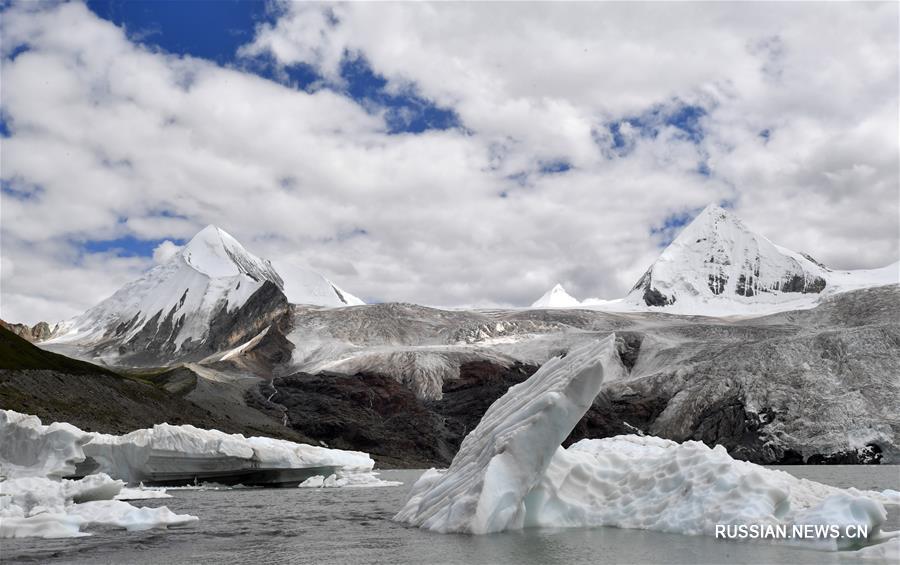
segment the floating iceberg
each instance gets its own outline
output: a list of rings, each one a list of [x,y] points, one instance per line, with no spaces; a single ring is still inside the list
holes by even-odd
[[[114,500],[124,486],[124,482],[115,480],[104,474],[98,474],[75,480],[55,480],[45,477],[19,477],[0,482],[0,538],[31,537],[55,538],[64,537],[77,537],[87,535],[81,528],[98,525],[123,528],[132,531],[184,525],[198,520],[192,515],[177,515],[165,507],[153,508],[138,508],[119,500]]]
[[[146,487],[142,484],[137,487],[131,488],[127,487],[123,487],[119,493],[113,498],[116,500],[129,501],[138,500],[157,499],[172,498],[172,495],[167,493],[167,489],[158,487]]]
[[[691,441],[680,443],[654,437],[628,435],[611,438],[582,440],[565,449],[559,448],[539,483],[526,497],[526,526],[578,527],[583,526],[610,526],[693,535],[715,535],[717,525],[735,525],[786,526],[789,531],[793,525],[837,525],[842,533],[849,526],[864,526],[873,541],[880,536],[880,529],[886,518],[886,511],[877,494],[833,487],[795,477],[787,473],[732,459],[723,447],[710,448],[701,442]],[[838,550],[864,544],[868,541],[843,537],[818,541],[819,549]]]
[[[882,502],[894,501],[894,492],[874,493],[831,487],[731,458],[723,447],[710,448],[700,442],[679,443],[654,437],[629,436],[581,441],[565,449],[559,446],[592,403],[604,378],[612,379],[622,369],[615,351],[615,336],[583,346],[547,363],[527,381],[515,386],[489,408],[479,425],[468,435],[447,471],[428,470],[416,483],[405,506],[394,519],[441,533],[454,532],[480,534],[536,526],[559,527],[612,526],[694,535],[715,535],[717,525],[791,526],[796,525],[836,525],[845,534],[848,526],[860,526],[869,533],[866,539],[852,539],[846,536],[801,543],[821,549],[852,549],[882,542],[896,534],[880,531],[887,515]]]
[[[206,481],[229,485],[237,484],[279,486],[296,485],[313,476],[327,477],[338,472],[371,472],[375,463],[367,453],[324,448],[269,438],[253,437],[201,429],[189,425],[175,426],[161,424],[149,429],[138,430],[121,436],[97,434],[83,448],[88,459],[84,469],[93,472],[102,472],[131,484],[139,483],[175,485]]]
[[[375,462],[367,453],[325,448],[265,437],[247,437],[187,425],[175,426],[163,424],[119,436],[85,432],[69,424],[55,423],[44,427],[38,418],[0,409],[0,475],[8,477],[33,476],[56,478],[76,478],[101,472],[130,485],[180,485],[205,482],[233,485],[295,486],[312,477],[337,476],[339,486],[386,486],[373,472]],[[141,494],[129,489],[129,497]]]
[[[489,407],[479,424],[464,440],[447,472],[427,471],[414,485],[408,503],[394,519],[443,533],[458,532],[481,534],[524,527],[527,512],[526,497],[540,481],[560,445],[590,406],[605,377],[623,370],[618,360],[614,333],[601,341],[586,344],[570,351],[566,357],[550,359],[528,380],[510,388],[508,392]]]
[[[370,471],[348,471],[340,470],[336,473],[323,478],[321,475],[310,477],[297,486],[303,488],[334,488],[338,487],[357,488],[400,486],[404,483],[396,481],[388,481],[380,479],[377,473]]]

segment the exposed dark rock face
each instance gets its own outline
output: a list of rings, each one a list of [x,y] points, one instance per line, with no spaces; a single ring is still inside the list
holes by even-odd
[[[839,465],[858,464],[879,464],[882,459],[882,449],[876,444],[868,444],[862,448],[855,450],[849,450],[831,454],[812,454],[806,461],[807,464],[835,464]]]
[[[269,401],[284,406],[290,427],[333,448],[368,451],[381,465],[406,467],[427,466],[437,461],[444,462],[452,458],[454,448],[443,439],[441,420],[418,400],[412,391],[390,377],[367,374],[351,375],[325,374],[313,375],[299,373],[275,379],[272,384],[276,393]]]
[[[643,433],[667,406],[668,397],[629,393],[618,390],[618,387],[607,387],[598,395],[590,409],[575,427],[568,438],[562,443],[565,447],[582,439],[589,438],[602,438],[625,434]]]
[[[92,351],[95,356],[101,356],[111,345],[115,344],[120,364],[134,366],[151,366],[182,361],[195,361],[214,353],[232,348],[251,339],[271,325],[268,340],[270,344],[286,331],[290,324],[290,306],[280,287],[267,279],[262,285],[241,307],[229,312],[223,303],[218,313],[212,318],[207,336],[201,341],[187,340],[176,349],[176,338],[185,321],[184,315],[175,318],[177,305],[164,315],[159,311],[145,324],[139,332],[125,342],[117,339],[126,333],[139,322],[139,314],[127,323],[121,323],[109,333],[108,340],[97,345]],[[292,346],[285,340],[267,350],[272,355],[264,364],[269,368],[289,358]]]
[[[780,284],[776,283],[775,290],[781,290],[782,292],[799,293],[820,293],[826,288],[826,280],[820,277],[807,278],[799,275],[795,275]]]
[[[666,296],[656,289],[648,287],[643,294],[643,299],[648,306],[664,306],[672,304],[676,301],[675,300]]]
[[[732,456],[738,459],[754,461],[765,461],[773,463],[784,463],[786,458],[791,459],[794,455],[785,453],[784,449],[766,443],[764,439],[766,435],[763,429],[767,423],[775,422],[775,414],[770,411],[758,414],[747,411],[739,398],[732,397],[717,400],[704,409],[695,419],[693,425],[694,431],[692,439],[699,440],[711,446],[718,445],[724,446]]]
[[[666,306],[674,303],[675,299],[665,295],[653,287],[652,278],[652,269],[645,272],[632,289],[632,291],[636,290],[643,289],[642,297],[645,303],[649,306]]]
[[[453,446],[452,454],[455,454],[465,436],[476,427],[482,416],[492,403],[507,392],[508,388],[527,380],[538,368],[534,366],[518,364],[508,368],[482,361],[464,364],[460,367],[460,379],[445,382],[443,388],[443,398],[439,401],[426,402],[426,406],[443,419],[445,429],[448,433],[447,441]]]
[[[710,274],[708,280],[708,285],[711,291],[715,295],[720,295],[724,291],[726,280],[724,276]]]
[[[261,384],[253,395],[256,407],[273,410],[278,406],[284,407],[290,427],[316,441],[325,442],[329,447],[368,451],[381,466],[417,467],[449,464],[466,434],[474,428],[487,408],[513,385],[526,380],[537,368],[532,366],[520,365],[507,368],[484,362],[463,364],[458,380],[445,382],[442,401],[424,401],[394,378],[375,374],[344,375],[325,373],[314,375],[299,373]]]
[[[204,344],[207,354],[233,347],[253,337],[272,324],[277,331],[285,332],[290,326],[290,307],[286,297],[280,288],[267,279],[263,284],[247,301],[243,306],[229,313],[224,306],[211,322],[208,338]]]
[[[636,332],[620,331],[616,333],[616,347],[621,361],[627,370],[631,371],[636,363],[640,352],[641,344],[643,340],[643,334]]]

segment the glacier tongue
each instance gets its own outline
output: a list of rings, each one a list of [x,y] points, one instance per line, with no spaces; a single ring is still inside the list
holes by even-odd
[[[422,476],[412,489],[409,500],[394,519],[436,531],[480,534],[522,528],[525,518],[525,497],[540,480],[556,450],[591,405],[605,377],[622,370],[616,352],[614,334],[598,342],[589,343],[572,350],[563,358],[553,358],[528,380],[511,388],[487,410],[480,423],[464,440],[449,469],[444,473],[432,471]]]

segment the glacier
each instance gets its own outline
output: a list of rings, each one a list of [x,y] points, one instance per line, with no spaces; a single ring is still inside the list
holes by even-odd
[[[585,344],[551,360],[528,380],[513,387],[487,410],[481,422],[466,438],[448,470],[429,470],[418,480],[395,520],[436,532],[482,534],[533,527],[577,527],[608,526],[654,530],[689,535],[714,535],[716,525],[738,524],[783,525],[828,524],[865,526],[870,536],[863,540],[846,538],[786,542],[824,550],[857,549],[894,540],[899,532],[882,532],[886,517],[885,503],[898,503],[895,494],[831,487],[731,458],[722,446],[711,448],[699,441],[676,442],[650,436],[629,435],[603,439],[585,439],[565,448],[559,446],[591,404],[605,379],[614,379],[623,370],[615,351],[614,334],[601,341]]]
[[[62,423],[42,424],[39,418],[9,410],[0,410],[0,477],[9,478],[38,476],[58,479],[75,473],[77,464],[84,460],[83,446],[90,440],[91,435],[70,424]]]
[[[148,429],[137,430],[121,436],[95,433],[83,449],[92,472],[102,472],[131,484],[139,483],[176,485],[194,482],[211,481],[224,484],[296,485],[316,475],[328,476],[337,473],[351,477],[358,483],[380,485],[373,471],[374,462],[367,453],[337,450],[263,437],[245,437],[239,434],[229,434],[215,430],[206,430],[187,425],[176,426],[161,424]]]
[[[52,538],[85,536],[84,528],[92,526],[108,526],[134,531],[187,525],[198,520],[196,516],[175,514],[166,507],[150,508],[138,508],[124,501],[115,499],[125,484],[121,481],[115,480],[104,474],[95,474],[76,480],[55,480],[45,477],[21,477],[0,481],[0,538],[35,537]]]

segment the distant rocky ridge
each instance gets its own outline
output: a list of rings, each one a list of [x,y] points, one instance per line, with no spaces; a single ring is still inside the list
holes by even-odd
[[[9,323],[0,319],[0,325],[17,335],[31,342],[37,342],[44,341],[50,338],[56,329],[56,326],[51,327],[49,323],[43,321],[39,322],[32,326],[26,324],[16,323]]]
[[[304,282],[308,296],[325,304],[289,303],[282,279],[267,261],[254,257],[227,234],[212,226],[202,231],[179,254],[56,331],[40,347],[115,368],[121,374],[152,375],[138,378],[193,405],[228,431],[250,428],[256,433],[370,452],[385,465],[445,465],[465,434],[493,400],[544,363],[582,343],[616,334],[617,351],[627,374],[605,385],[570,440],[641,432],[675,440],[696,439],[726,446],[733,456],[761,463],[830,462],[900,462],[900,418],[892,401],[900,396],[900,286],[890,268],[863,273],[833,271],[749,233],[731,213],[711,206],[683,232],[648,272],[648,280],[625,299],[587,309],[558,286],[533,309],[445,310],[401,303],[362,305],[318,274]],[[6,379],[31,400],[65,410],[72,380],[54,390],[56,375],[12,371]],[[649,291],[665,296],[666,306],[648,306],[644,296]],[[90,419],[87,408],[74,415]]]
[[[900,462],[900,417],[894,403],[900,396],[900,286],[890,285],[834,295],[815,308],[743,320],[729,320],[648,313],[613,313],[584,310],[551,310],[448,312],[407,305],[365,306],[341,313],[325,311],[295,312],[291,337],[295,342],[294,364],[281,370],[282,377],[260,384],[259,396],[271,394],[269,409],[281,405],[291,427],[334,446],[379,452],[377,445],[408,447],[392,452],[446,464],[445,455],[461,437],[447,414],[460,410],[453,394],[460,386],[487,404],[518,378],[578,344],[616,333],[620,360],[627,370],[625,378],[606,382],[590,410],[567,441],[637,432],[677,440],[695,439],[725,446],[733,456],[763,464]],[[486,375],[505,375],[500,387]],[[473,418],[483,407],[469,406]]]

